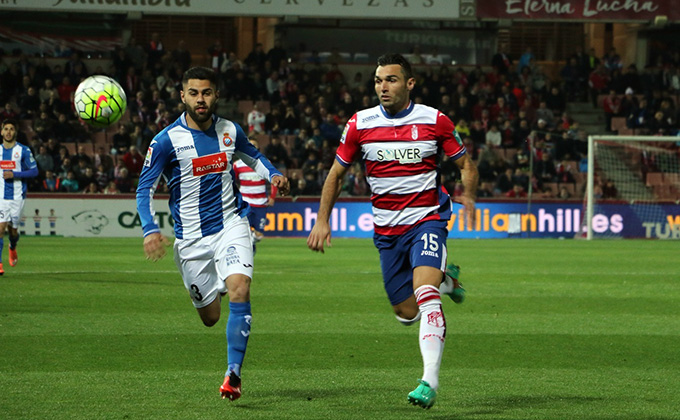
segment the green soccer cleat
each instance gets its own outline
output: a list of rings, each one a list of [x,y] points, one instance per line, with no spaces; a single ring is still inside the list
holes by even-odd
[[[408,394],[408,402],[413,405],[420,406],[425,409],[431,408],[435,403],[437,394],[435,390],[429,386],[428,382],[419,379],[419,383],[420,383],[416,389]]]
[[[448,264],[446,268],[446,274],[453,279],[454,288],[452,292],[448,294],[455,303],[458,304],[462,303],[465,299],[465,294],[466,292],[462,285],[458,280],[460,273],[460,267],[454,264]]]

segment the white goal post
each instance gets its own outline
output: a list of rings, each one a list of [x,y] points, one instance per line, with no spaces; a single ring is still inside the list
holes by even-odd
[[[595,238],[649,238],[680,239],[680,137],[620,135],[588,136],[588,167],[585,200],[586,204],[586,216],[583,224],[588,240]]]

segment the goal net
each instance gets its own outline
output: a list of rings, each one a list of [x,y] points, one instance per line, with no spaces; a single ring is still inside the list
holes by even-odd
[[[588,167],[586,197],[586,216],[584,222],[584,228],[588,239],[597,238],[641,238],[680,239],[680,137],[640,136],[589,136],[588,141]]]

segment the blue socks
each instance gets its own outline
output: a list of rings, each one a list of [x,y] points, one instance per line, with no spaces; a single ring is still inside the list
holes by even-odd
[[[2,263],[2,252],[4,248],[4,237],[2,236],[0,236],[0,263]]]
[[[251,313],[251,306],[250,302],[229,302],[229,307],[230,311],[226,328],[226,334],[228,346],[228,365],[227,376],[232,371],[240,377],[241,375],[240,369],[244,359],[248,340],[250,334],[252,314]]]

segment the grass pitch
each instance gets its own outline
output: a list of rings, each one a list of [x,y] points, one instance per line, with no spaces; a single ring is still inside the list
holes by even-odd
[[[680,243],[665,241],[449,240],[450,256],[463,267],[461,278],[469,294],[464,305],[444,301],[448,329],[438,402],[429,412],[406,404],[406,394],[414,388],[422,370],[417,341],[417,327],[404,327],[395,320],[382,287],[377,253],[370,240],[336,239],[324,256],[307,251],[304,239],[268,238],[258,245],[252,291],[253,327],[243,372],[244,397],[233,403],[219,398],[218,390],[226,367],[226,307],[223,318],[214,328],[203,327],[192,306],[170,256],[155,264],[145,261],[140,239],[22,238],[19,245],[19,266],[10,268],[4,246],[5,276],[0,277],[0,419],[395,419],[404,418],[465,419],[680,419]]]

